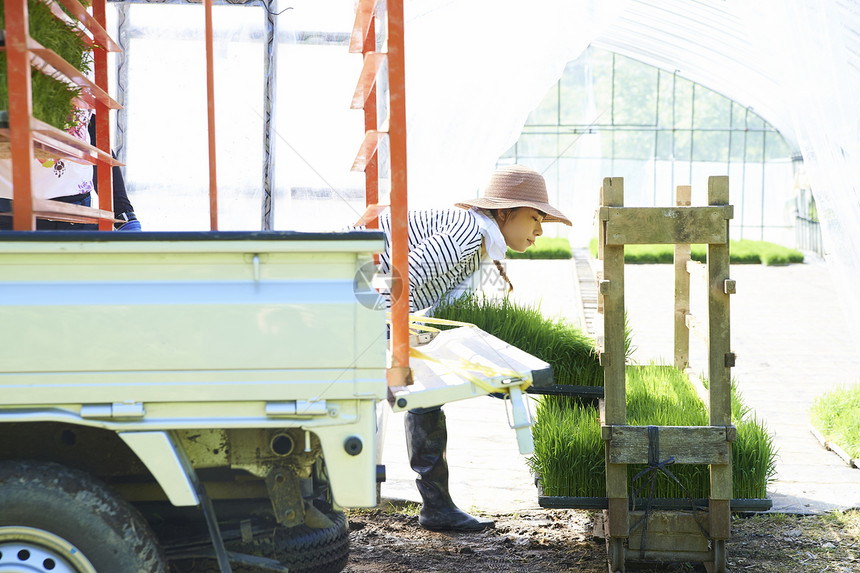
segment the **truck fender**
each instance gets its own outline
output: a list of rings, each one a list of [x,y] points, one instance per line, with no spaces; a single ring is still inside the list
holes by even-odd
[[[188,470],[192,467],[184,452],[169,432],[163,431],[132,431],[117,433],[149,470],[174,506],[196,506],[200,504],[200,500],[196,492],[193,479]]]
[[[343,507],[373,507],[377,505],[376,492],[376,408],[374,400],[361,400],[357,402],[358,414],[355,424],[328,426],[319,426],[312,429],[320,439],[322,447],[332,495],[336,503]]]

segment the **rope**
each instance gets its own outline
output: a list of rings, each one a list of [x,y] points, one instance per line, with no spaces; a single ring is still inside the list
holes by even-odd
[[[648,426],[649,447],[648,458],[648,467],[638,473],[633,477],[631,495],[632,510],[636,511],[636,500],[641,491],[647,486],[649,490],[645,503],[645,510],[643,516],[632,525],[630,529],[635,530],[641,523],[642,529],[640,547],[640,558],[644,559],[646,543],[648,521],[651,511],[651,505],[655,495],[657,478],[661,472],[677,484],[683,490],[690,502],[695,522],[704,536],[710,541],[710,534],[701,524],[695,502],[689,491],[666,467],[675,463],[674,456],[659,462],[659,435],[657,426]],[[647,475],[647,482],[642,484],[639,488],[635,488],[635,483]]]

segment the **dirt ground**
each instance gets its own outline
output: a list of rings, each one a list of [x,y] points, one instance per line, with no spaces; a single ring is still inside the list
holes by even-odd
[[[473,534],[428,532],[418,525],[416,507],[408,506],[349,513],[350,543],[350,558],[344,571],[350,573],[505,573],[554,573],[558,572],[607,573],[605,541],[592,536],[594,513],[580,510],[532,510],[518,514],[484,515],[497,521],[495,529]],[[771,514],[734,518],[732,526],[732,536],[727,545],[728,569],[733,572],[776,573],[839,573],[860,572],[860,512],[853,511],[816,516],[795,516]],[[628,571],[679,572],[706,571],[702,563],[689,563],[638,565],[629,563]]]
[[[496,528],[477,533],[443,533],[426,531],[418,525],[417,504],[407,503],[370,510],[347,511],[350,550],[345,573],[607,573],[605,540],[593,536],[595,512],[580,510],[529,510],[514,514],[477,514],[495,519]],[[732,573],[860,573],[860,510],[812,516],[762,514],[733,517],[731,537],[727,544],[728,570]],[[693,573],[707,571],[702,563],[639,564],[628,561],[627,572]],[[209,558],[188,562],[172,562],[170,572],[193,573],[219,573],[217,563]],[[260,573],[272,570],[233,565],[233,572]]]

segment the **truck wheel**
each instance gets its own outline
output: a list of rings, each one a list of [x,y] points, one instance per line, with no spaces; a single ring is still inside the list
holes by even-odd
[[[289,569],[290,573],[338,573],[346,566],[349,554],[349,535],[345,514],[341,511],[335,511],[327,503],[317,500],[314,504],[334,523],[330,527],[316,529],[303,525],[288,528],[277,527],[272,543],[257,545],[252,552],[278,561]]]
[[[165,573],[166,567],[162,551],[148,525],[136,509],[89,475],[54,463],[26,461],[0,461],[0,571],[6,570],[47,573]]]

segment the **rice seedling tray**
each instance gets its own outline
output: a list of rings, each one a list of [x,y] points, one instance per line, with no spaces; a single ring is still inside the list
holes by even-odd
[[[578,509],[595,510],[608,509],[608,497],[578,497],[556,496],[538,496],[538,501],[539,506],[546,509]],[[752,513],[769,511],[772,507],[773,503],[771,499],[755,499],[739,498],[730,500],[730,508],[733,513]],[[681,498],[656,498],[651,501],[651,509],[668,510],[691,510],[691,503],[689,499]],[[695,498],[693,502],[697,510],[707,511],[709,499],[705,498]],[[637,501],[636,508],[641,509],[644,505],[644,501]],[[629,509],[635,509],[631,500]]]
[[[539,387],[535,386],[529,387],[526,392],[532,394],[575,397],[595,399],[600,399],[604,397],[604,390],[602,386],[569,385],[563,384],[553,384]]]

